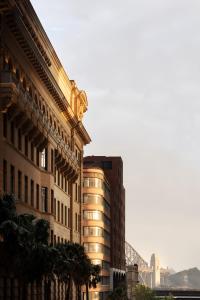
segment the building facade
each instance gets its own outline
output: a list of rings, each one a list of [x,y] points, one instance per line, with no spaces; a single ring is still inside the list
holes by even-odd
[[[18,213],[29,212],[40,218],[44,218],[50,222],[51,234],[51,242],[63,242],[68,241],[81,242],[81,218],[83,159],[83,147],[90,142],[90,138],[82,123],[82,118],[87,109],[87,98],[85,92],[78,89],[75,82],[69,79],[62,66],[29,0],[22,1],[12,0],[1,1],[0,8],[0,30],[1,34],[0,47],[0,183],[0,193],[7,193],[15,195]]]
[[[89,167],[98,168],[102,169],[108,181],[110,188],[110,239],[110,254],[111,260],[110,264],[111,268],[111,287],[112,289],[116,287],[120,284],[124,282],[125,276],[125,190],[123,184],[123,162],[121,157],[90,156],[89,156],[84,158],[84,169]]]
[[[85,250],[94,265],[95,264],[100,265],[101,269],[101,281],[95,289],[90,289],[90,300],[106,300],[108,295],[111,290],[110,281],[110,270],[111,272],[110,263],[111,259],[110,252],[110,189],[108,181],[107,181],[103,170],[99,168],[84,168],[83,191],[83,238],[84,246]]]

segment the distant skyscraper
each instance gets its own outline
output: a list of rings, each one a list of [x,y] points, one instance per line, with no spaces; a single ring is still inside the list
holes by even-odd
[[[159,258],[156,254],[152,254],[150,262],[150,266],[152,269],[152,288],[154,288],[160,286],[160,262]]]

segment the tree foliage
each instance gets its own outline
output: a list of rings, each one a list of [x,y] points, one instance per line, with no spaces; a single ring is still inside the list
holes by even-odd
[[[23,300],[27,299],[27,284],[35,281],[39,283],[44,280],[47,292],[50,292],[49,280],[58,280],[67,284],[66,300],[70,299],[72,283],[73,281],[77,288],[77,298],[81,300],[81,286],[83,285],[95,287],[100,280],[99,274],[101,267],[93,265],[88,257],[85,253],[82,245],[75,243],[71,243],[59,244],[54,246],[48,244],[49,236],[49,222],[42,219],[36,219],[32,214],[17,214],[15,204],[15,199],[11,196],[7,195],[0,198],[0,254],[1,258],[0,263],[0,270],[8,276],[12,273],[20,281],[23,292]]]

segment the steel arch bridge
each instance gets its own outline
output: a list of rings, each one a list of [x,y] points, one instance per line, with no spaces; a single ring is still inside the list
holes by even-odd
[[[138,265],[139,277],[139,281],[144,284],[147,285],[147,274],[149,273],[150,269],[147,262],[143,259],[137,251],[127,242],[125,242],[125,250],[126,266],[130,266],[136,264]]]

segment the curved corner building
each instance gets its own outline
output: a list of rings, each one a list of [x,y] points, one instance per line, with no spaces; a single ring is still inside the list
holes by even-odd
[[[102,300],[106,299],[111,289],[110,286],[110,192],[109,185],[102,169],[94,167],[84,168],[83,175],[84,173],[83,186],[83,241],[86,252],[91,260],[93,264],[97,264],[101,266],[101,281],[98,285],[96,289],[90,289],[89,296],[90,294],[90,300]],[[84,292],[84,300],[86,298]]]

